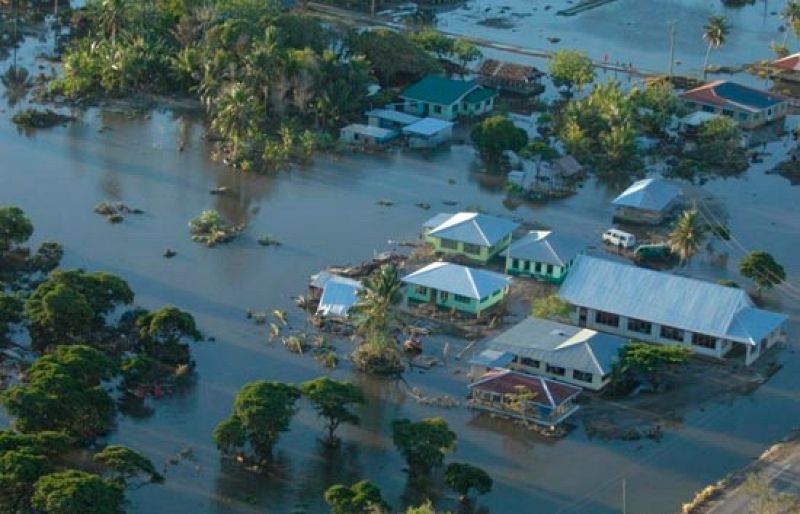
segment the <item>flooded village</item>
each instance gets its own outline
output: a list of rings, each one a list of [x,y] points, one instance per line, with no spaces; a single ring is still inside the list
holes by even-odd
[[[0,511],[55,513],[361,513],[798,513],[800,398],[800,259],[798,136],[800,5],[792,1],[474,0],[428,4],[347,1],[274,3],[258,0],[150,1],[0,1],[0,229],[0,421]]]

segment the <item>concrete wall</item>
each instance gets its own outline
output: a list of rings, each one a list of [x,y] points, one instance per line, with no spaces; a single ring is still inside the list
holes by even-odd
[[[508,234],[505,238],[492,247],[480,246],[478,253],[466,252],[464,243],[460,242],[455,242],[455,248],[446,248],[442,246],[442,240],[438,238],[425,233],[424,240],[433,246],[434,250],[439,253],[462,255],[475,261],[485,264],[496,255],[508,247],[512,238],[512,234]]]
[[[519,275],[532,277],[545,280],[555,284],[560,284],[564,280],[571,265],[571,261],[566,267],[555,265],[550,265],[543,263],[539,263],[539,271],[537,271],[536,262],[523,259],[516,259],[508,256],[506,259],[505,273],[512,275]]]
[[[464,301],[457,300],[455,294],[437,290],[430,288],[421,288],[412,284],[405,285],[406,293],[406,297],[409,303],[434,303],[437,307],[448,310],[455,309],[459,311],[477,315],[503,300],[508,290],[508,287],[496,291],[490,295],[479,300],[469,298]]]

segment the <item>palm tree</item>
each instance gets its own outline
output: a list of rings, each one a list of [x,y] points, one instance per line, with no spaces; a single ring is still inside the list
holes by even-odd
[[[99,18],[101,26],[105,29],[106,33],[110,35],[112,43],[116,43],[116,35],[121,28],[125,21],[126,11],[128,0],[102,0],[100,4],[100,9]]]
[[[781,17],[787,26],[784,35],[783,45],[785,48],[790,31],[797,33],[797,29],[800,24],[800,2],[797,0],[789,0],[781,13]]]
[[[708,227],[700,222],[698,211],[694,208],[682,213],[669,236],[668,241],[669,248],[671,252],[676,254],[680,257],[681,265],[686,265],[691,257],[697,252],[703,243],[708,231]]]
[[[256,133],[260,111],[256,99],[248,89],[242,83],[235,83],[216,99],[213,117],[211,124],[212,129],[231,143],[231,156],[234,161],[238,157],[242,142]]]
[[[392,264],[386,264],[367,278],[364,282],[364,287],[359,290],[357,302],[351,310],[360,329],[365,332],[373,332],[384,333],[390,321],[390,308],[400,300],[400,289],[402,285],[397,267]]]
[[[32,85],[28,70],[23,67],[18,67],[11,65],[0,78],[0,82],[5,86],[5,96],[7,99],[9,107],[14,107],[16,103],[22,99],[27,95],[28,91]]]
[[[724,16],[720,15],[712,15],[704,27],[703,38],[708,44],[704,61],[703,70],[703,78],[706,79],[709,56],[712,48],[718,48],[724,44],[729,33],[730,29]]]

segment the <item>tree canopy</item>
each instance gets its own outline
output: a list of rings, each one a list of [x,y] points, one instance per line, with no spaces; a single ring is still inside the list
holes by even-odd
[[[683,212],[676,222],[671,233],[669,234],[668,243],[670,251],[680,257],[682,264],[686,264],[693,255],[700,249],[708,234],[708,227],[701,221],[699,212],[695,209],[688,209]]]
[[[219,449],[226,453],[238,452],[244,455],[248,446],[251,453],[249,457],[259,465],[267,464],[272,459],[272,450],[279,437],[280,433],[288,431],[291,419],[296,412],[295,403],[301,392],[294,386],[278,382],[256,381],[242,386],[235,399],[231,416],[219,423],[213,432],[214,439]]]
[[[42,476],[35,484],[32,505],[37,509],[48,514],[124,514],[124,488],[116,482],[105,480],[96,475],[76,470],[68,470]]]
[[[522,129],[515,126],[512,121],[504,116],[498,115],[483,120],[472,129],[471,136],[472,141],[481,156],[489,164],[500,164],[504,151],[508,150],[518,152],[528,144],[528,134]]]
[[[594,80],[594,68],[591,59],[583,52],[576,50],[563,49],[556,52],[552,57],[549,64],[549,71],[551,79],[556,87],[564,87],[570,90],[573,88],[580,90],[585,86]]]
[[[338,484],[327,489],[324,494],[324,498],[326,502],[331,508],[331,514],[377,514],[389,508],[383,499],[380,490],[369,481],[363,480],[349,487],[344,485]]]
[[[394,444],[405,459],[413,475],[429,475],[433,468],[441,466],[445,455],[454,450],[456,442],[456,434],[449,427],[445,420],[439,417],[425,419],[419,422],[413,422],[407,419],[395,420],[392,424],[392,432]]]
[[[493,482],[490,476],[481,468],[465,463],[449,463],[445,469],[444,478],[445,483],[452,489],[459,494],[462,501],[467,501],[470,491],[474,489],[477,493],[482,495],[491,491]]]
[[[162,476],[155,468],[152,462],[146,457],[140,453],[128,447],[120,445],[109,445],[93,456],[93,460],[104,465],[113,471],[114,476],[113,479],[123,484],[135,477],[141,475],[146,475],[151,482],[158,482],[164,479]]]
[[[738,267],[741,274],[746,277],[751,279],[755,285],[756,289],[759,293],[765,289],[773,287],[783,282],[786,278],[786,273],[784,268],[774,258],[771,254],[763,251],[753,251],[746,255],[739,263]]]
[[[164,364],[176,366],[189,363],[191,359],[189,347],[181,341],[187,339],[197,341],[201,339],[202,335],[196,326],[193,316],[189,313],[172,306],[167,306],[155,311],[144,313],[136,319],[136,324],[146,353]]]
[[[101,385],[101,381],[110,377],[114,368],[112,363],[101,353],[91,347],[77,345],[59,347],[54,353],[38,358],[27,372],[27,380],[24,384],[12,386],[0,395],[0,400],[10,415],[14,416],[14,427],[23,432],[35,432],[45,430],[62,431],[83,442],[89,442],[97,436],[108,432],[113,425],[116,409],[113,401]]]
[[[27,510],[33,491],[33,484],[43,475],[52,471],[56,457],[66,451],[68,447],[68,437],[64,434],[53,432],[40,432],[33,434],[22,434],[3,429],[0,433],[0,514],[16,514]]]
[[[22,209],[14,206],[0,206],[0,255],[6,252],[15,245],[23,243],[31,237],[34,229],[32,224]]]
[[[320,417],[326,419],[327,441],[331,445],[335,440],[334,432],[342,423],[359,424],[359,417],[349,409],[351,405],[359,405],[365,403],[365,398],[362,389],[353,383],[337,381],[326,377],[321,377],[301,384],[300,389],[302,393],[312,404]]]
[[[39,349],[59,341],[74,342],[86,337],[98,328],[105,326],[105,316],[118,306],[132,303],[134,295],[126,281],[114,275],[103,272],[87,272],[80,270],[60,270],[52,272],[49,277],[36,288],[27,301],[25,308],[26,315],[30,322],[30,332],[34,343]]]
[[[629,378],[637,376],[648,380],[656,383],[660,373],[672,367],[683,365],[687,363],[692,353],[688,347],[676,344],[672,345],[650,344],[642,342],[630,342],[620,350],[619,360],[614,365],[613,372],[619,380],[624,377]]]

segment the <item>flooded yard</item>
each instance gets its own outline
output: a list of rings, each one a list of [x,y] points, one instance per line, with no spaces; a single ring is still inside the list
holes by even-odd
[[[309,276],[327,265],[355,263],[392,247],[391,241],[415,240],[424,221],[438,211],[475,208],[549,226],[599,245],[601,232],[612,225],[610,200],[619,192],[591,180],[571,198],[544,204],[526,203],[509,211],[499,182],[474,171],[473,149],[458,144],[426,158],[416,155],[318,157],[314,166],[272,176],[242,175],[211,161],[200,121],[170,111],[130,116],[127,112],[89,109],[72,125],[25,135],[17,132],[6,109],[0,116],[0,203],[23,207],[37,228],[32,243],[51,239],[65,244],[63,266],[110,271],[126,279],[145,308],[173,303],[194,314],[202,331],[216,339],[194,345],[198,381],[187,392],[157,401],[152,417],[121,417],[111,440],[138,448],[166,473],[166,483],[130,491],[130,512],[140,514],[287,513],[301,507],[312,513],[327,512],[321,494],[329,485],[369,478],[395,506],[414,495],[406,490],[404,464],[388,436],[392,419],[443,416],[458,435],[458,448],[452,458],[484,467],[495,480],[494,491],[478,500],[478,512],[497,514],[511,512],[611,514],[621,512],[621,481],[626,480],[628,513],[672,514],[700,488],[748,462],[798,424],[800,408],[800,356],[796,350],[800,324],[800,189],[779,176],[765,174],[789,149],[784,139],[766,146],[771,156],[739,178],[709,182],[703,187],[727,208],[733,235],[727,269],[712,265],[706,252],[697,256],[685,272],[713,279],[732,277],[743,248],[769,250],[786,268],[788,286],[768,294],[768,306],[792,316],[789,347],[770,355],[784,367],[754,393],[718,398],[700,408],[681,411],[659,441],[604,441],[591,438],[580,425],[563,440],[544,440],[504,422],[475,415],[462,406],[447,409],[415,403],[403,384],[365,377],[344,363],[332,375],[358,382],[368,393],[369,403],[360,410],[361,426],[341,429],[344,444],[334,452],[318,444],[322,424],[305,405],[276,447],[280,469],[266,478],[223,465],[210,435],[215,425],[229,413],[234,394],[244,383],[260,379],[299,382],[327,373],[312,357],[291,354],[278,342],[269,342],[268,329],[245,318],[246,310],[286,309],[292,328],[303,328],[308,321],[291,299],[305,290]],[[703,59],[698,27],[712,10],[711,4],[682,1],[658,2],[664,12],[654,16],[647,2],[620,0],[573,18],[553,18],[560,1],[546,15],[520,18],[519,29],[493,30],[490,37],[522,44],[554,32],[563,38],[560,47],[578,46],[601,58],[603,52],[646,68],[668,45],[667,19],[679,17],[679,56],[691,69]],[[453,357],[465,342],[437,335],[425,344],[437,356],[447,341],[454,347],[445,366],[405,373],[406,381],[427,395],[465,396],[468,354],[458,362]],[[187,222],[209,207],[217,209],[229,222],[248,223],[243,237],[213,249],[191,242]],[[749,28],[759,50],[735,42],[720,51],[716,63],[762,58],[779,22],[768,14],[763,24]],[[91,210],[101,201],[120,201],[145,211],[114,226]],[[448,29],[471,30],[480,0],[441,18]],[[281,247],[261,247],[256,241],[267,233],[283,243]],[[557,33],[565,23],[585,34],[579,37]],[[22,56],[23,64],[34,69],[35,46]],[[753,19],[764,9],[761,3],[740,11]],[[664,31],[663,44],[640,34]],[[454,498],[443,494],[440,505],[455,509]],[[210,195],[211,189],[229,187],[230,195]],[[339,355],[349,354],[348,341],[339,341]],[[172,260],[161,257],[167,247],[178,252]]]

